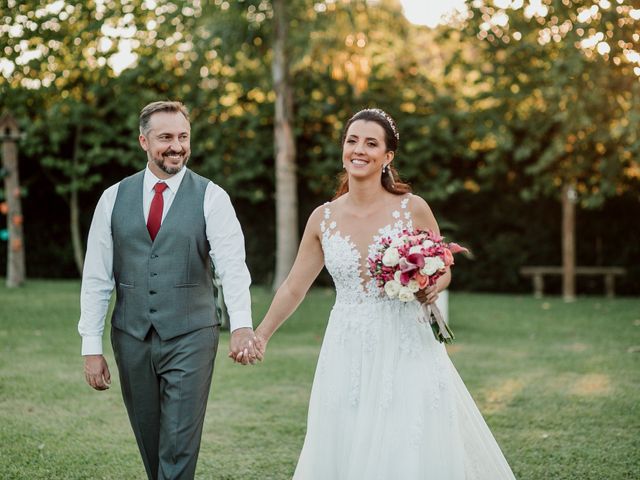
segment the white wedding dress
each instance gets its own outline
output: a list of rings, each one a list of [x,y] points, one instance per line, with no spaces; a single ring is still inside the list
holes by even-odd
[[[340,231],[329,204],[325,204],[324,219],[321,225],[325,264],[335,283],[336,301],[331,313],[319,357],[310,399],[306,437],[294,476],[296,480],[491,480],[514,479],[513,474],[500,449],[449,358],[443,345],[437,342],[429,326],[417,321],[419,307],[416,302],[405,303],[381,297],[366,270],[363,256],[373,253],[379,236],[396,234],[405,228],[413,228],[408,205],[411,195],[399,197],[397,208],[385,214],[390,223],[376,231],[376,235],[347,235]],[[359,249],[351,236],[371,239],[371,245]]]

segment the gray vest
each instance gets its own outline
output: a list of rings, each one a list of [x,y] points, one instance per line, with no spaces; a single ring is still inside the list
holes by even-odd
[[[208,240],[206,236],[203,203],[208,180],[187,170],[172,204],[153,243],[150,238],[144,218],[142,205],[144,170],[126,178],[120,182],[111,220],[113,243],[113,271],[117,294],[116,304],[112,317],[112,325],[143,341],[152,325],[164,341],[201,328],[219,324],[215,311]]]

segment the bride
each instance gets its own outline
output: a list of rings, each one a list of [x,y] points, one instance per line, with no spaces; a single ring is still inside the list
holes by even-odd
[[[417,321],[420,308],[417,302],[405,303],[382,296],[368,273],[367,257],[374,253],[380,236],[395,235],[406,228],[430,229],[438,233],[438,225],[427,203],[418,196],[411,194],[409,186],[400,182],[392,163],[400,139],[393,118],[380,109],[365,109],[355,114],[347,123],[344,131],[342,161],[344,173],[334,200],[319,207],[309,217],[296,260],[287,278],[277,292],[265,317],[256,330],[256,346],[262,357],[272,334],[296,309],[322,268],[326,266],[335,283],[336,299],[328,323],[319,357],[310,398],[306,438],[293,478],[302,480],[421,479],[445,480],[472,479],[500,480],[515,478],[500,449],[447,355],[444,345],[436,340],[429,326]],[[448,270],[435,285],[419,293],[420,302],[432,303],[450,282],[451,274]]]

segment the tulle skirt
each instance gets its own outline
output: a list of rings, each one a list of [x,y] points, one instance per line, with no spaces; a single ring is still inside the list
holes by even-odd
[[[306,437],[294,476],[295,480],[391,480],[395,479],[472,480],[490,480],[513,479],[513,475],[499,447],[449,358],[443,345],[436,341],[429,326],[418,322],[418,305],[383,300],[354,304],[336,303],[331,313],[318,362],[310,399]]]

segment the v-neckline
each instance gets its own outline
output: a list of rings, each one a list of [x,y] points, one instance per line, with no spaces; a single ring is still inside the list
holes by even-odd
[[[410,213],[408,209],[409,195],[402,199],[396,209],[389,212],[389,217],[394,220],[376,229],[369,237],[369,243],[365,246],[366,251],[363,253],[352,239],[352,234],[343,235],[336,220],[332,220],[332,213],[328,202],[325,206],[324,219],[322,222],[321,228],[323,239],[339,239],[347,244],[351,253],[356,260],[357,266],[356,276],[361,280],[358,283],[360,289],[366,296],[374,293],[368,288],[373,280],[368,270],[368,260],[381,237],[398,233],[403,229],[412,227],[412,221]]]

